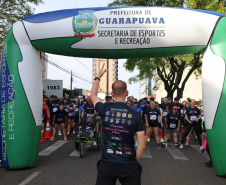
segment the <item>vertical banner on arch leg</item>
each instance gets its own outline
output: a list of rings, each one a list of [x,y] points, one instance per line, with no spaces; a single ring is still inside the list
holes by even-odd
[[[3,167],[7,169],[14,169],[30,167],[34,167],[36,164],[39,148],[41,125],[40,127],[41,120],[42,100],[41,102],[42,91],[41,74],[39,54],[32,46],[28,38],[21,22],[18,22],[10,29],[4,42],[1,69],[1,106],[0,108],[1,112],[0,116],[1,122],[1,131],[0,135],[1,147],[1,158]],[[32,95],[33,100],[30,99]]]
[[[222,18],[219,22],[216,28],[211,42],[204,56],[203,63],[203,92],[205,124],[206,124],[207,138],[210,149],[211,156],[216,174],[222,176],[226,176],[226,136],[225,138],[226,132],[226,71],[226,54],[225,50],[226,46],[226,36],[225,38],[226,30],[226,18]]]

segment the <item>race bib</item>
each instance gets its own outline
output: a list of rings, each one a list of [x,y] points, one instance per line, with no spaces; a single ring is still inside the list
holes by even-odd
[[[167,112],[163,112],[163,116],[166,117],[167,116]]]
[[[150,120],[156,120],[156,115],[151,115],[150,118]]]
[[[170,123],[170,128],[176,129],[174,128],[176,128],[176,124]]]
[[[69,116],[74,116],[74,114],[70,112],[69,111]]]
[[[63,121],[63,118],[58,118],[59,123],[60,122]]]
[[[195,121],[197,118],[197,116],[190,116],[190,121]]]
[[[56,107],[54,109],[53,107],[53,112],[55,112],[59,109]]]

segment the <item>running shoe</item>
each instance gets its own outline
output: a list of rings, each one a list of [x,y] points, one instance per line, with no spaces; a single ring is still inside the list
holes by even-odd
[[[188,146],[189,144],[189,142],[185,142],[187,143],[184,145]]]
[[[202,149],[201,153],[204,154],[206,153],[206,150],[204,149]]]
[[[97,144],[95,140],[93,144],[95,146],[97,146]]]
[[[201,147],[198,149],[203,150],[203,146],[199,146]]]
[[[208,167],[210,168],[214,166],[213,165],[210,161],[210,163],[205,166]]]
[[[67,135],[70,135],[70,132],[68,130]]]
[[[150,142],[150,138],[149,139],[148,137],[147,142]]]
[[[61,131],[58,131],[58,135],[61,136],[62,135]]]
[[[161,145],[161,148],[166,148],[166,143],[164,141]]]
[[[65,135],[64,140],[65,141],[67,141],[67,137]]]
[[[179,149],[183,149],[183,144],[180,144],[180,145]]]
[[[136,143],[135,141],[135,147],[139,146],[138,145],[137,141]]]
[[[212,162],[209,161],[204,163],[206,166],[210,164]]]
[[[54,140],[54,137],[53,137],[49,140],[52,141]]]
[[[74,134],[76,134],[74,130],[73,133]]]
[[[164,142],[164,140],[165,139],[161,138],[160,142]]]
[[[167,142],[171,142],[170,138],[169,140],[168,138]]]
[[[175,147],[175,148],[179,149],[180,147],[176,142]]]
[[[157,146],[157,149],[161,149],[161,145],[159,143]]]

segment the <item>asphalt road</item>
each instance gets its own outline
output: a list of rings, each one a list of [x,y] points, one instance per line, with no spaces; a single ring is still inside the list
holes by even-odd
[[[53,141],[46,141],[40,144],[40,151],[37,164],[35,168],[16,170],[8,170],[0,169],[0,185],[59,185],[91,185],[95,184],[97,172],[96,167],[96,162],[100,159],[101,153],[97,151],[96,147],[91,144],[88,145],[83,158],[79,158],[79,154],[74,147],[74,138],[72,135],[67,142],[63,141],[63,136],[59,136]],[[216,176],[213,168],[207,168],[204,164],[204,162],[208,161],[208,154],[201,154],[198,145],[192,141],[190,146],[186,146],[183,150],[176,149],[173,144],[169,144],[168,148],[160,150],[156,148],[156,144],[153,138],[151,142],[146,144],[146,149],[140,161],[143,168],[142,179],[142,185],[219,185],[226,185],[226,178]]]

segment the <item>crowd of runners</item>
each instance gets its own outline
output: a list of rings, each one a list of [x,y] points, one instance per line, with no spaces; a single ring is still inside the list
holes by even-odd
[[[179,98],[175,97],[173,100],[167,97],[164,98],[163,102],[159,103],[153,98],[144,98],[140,100],[135,99],[133,96],[128,96],[126,103],[127,105],[140,113],[146,130],[146,141],[150,142],[151,139],[155,139],[157,148],[160,149],[167,148],[169,142],[173,142],[175,147],[178,149],[182,149],[191,142],[192,135],[195,134],[194,141],[192,142],[199,142],[201,154],[207,151],[210,156],[205,130],[205,124],[203,110],[203,105],[196,105],[196,100],[188,98],[184,101],[180,102]],[[65,141],[72,134],[76,134],[76,126],[81,126],[85,124],[87,119],[97,117],[97,113],[92,103],[90,96],[86,99],[85,96],[81,96],[70,99],[68,93],[64,97],[57,98],[59,97],[53,95],[48,98],[43,99],[43,122],[45,126],[48,121],[52,128],[52,138],[49,140],[54,140],[55,134],[61,135],[63,134]],[[107,104],[114,103],[114,99],[110,96],[106,96],[104,102]],[[211,156],[210,161],[206,163],[206,167],[212,167]],[[136,141],[134,146],[137,146]]]

